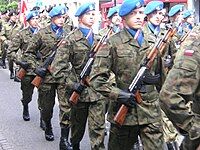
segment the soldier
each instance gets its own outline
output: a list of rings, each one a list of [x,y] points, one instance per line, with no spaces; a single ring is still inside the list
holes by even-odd
[[[173,68],[170,71],[167,77],[160,93],[160,98],[161,102],[160,103],[162,108],[165,112],[168,117],[178,129],[181,134],[186,136],[182,145],[181,150],[196,150],[200,143],[200,103],[199,99],[200,95],[200,65],[199,67],[200,61],[200,57],[199,42],[200,34],[199,36],[200,27],[196,26],[193,29],[186,40],[181,47],[179,53],[176,57]],[[186,105],[189,101],[193,101],[192,108],[191,113],[190,110]]]
[[[65,7],[61,6],[56,6],[48,13],[51,18],[51,24],[44,28],[39,31],[32,39],[32,41],[28,47],[26,53],[26,61],[30,64],[32,68],[36,68],[35,73],[39,76],[43,78],[43,83],[38,87],[39,96],[39,100],[41,103],[41,111],[42,119],[45,123],[46,128],[45,129],[45,137],[47,141],[53,141],[54,139],[53,131],[52,130],[51,119],[53,115],[53,108],[55,103],[56,89],[57,91],[60,110],[60,122],[61,132],[60,145],[60,149],[71,149],[69,142],[68,144],[69,126],[69,115],[70,109],[66,97],[66,86],[63,80],[59,82],[54,79],[52,75],[49,71],[44,71],[43,65],[45,60],[53,53],[55,49],[51,49],[56,46],[57,46],[58,42],[71,30],[71,26],[64,25],[65,20],[67,11],[69,11]],[[38,51],[41,55],[41,60],[39,66],[41,67],[37,67],[37,60],[36,60]]]
[[[26,18],[27,23],[28,21],[29,26],[26,28],[22,30],[15,35],[14,36],[12,40],[11,38],[11,45],[9,45],[8,50],[8,57],[16,63],[23,66],[24,64],[24,66],[29,65],[23,60],[23,56],[27,47],[28,47],[29,43],[31,40],[33,36],[33,35],[37,33],[39,29],[38,26],[38,13],[34,11],[30,11],[27,15]],[[30,119],[28,107],[28,105],[31,101],[34,88],[34,87],[31,83],[31,82],[35,76],[36,75],[32,72],[34,71],[29,70],[21,81],[22,98],[23,110],[23,117],[24,121],[29,121]],[[17,53],[19,49],[22,51],[22,56],[20,60],[16,57]]]
[[[57,54],[53,63],[54,72],[55,76],[58,71],[57,76],[61,75],[65,77],[62,78],[66,78],[68,85],[70,80],[75,83],[71,85],[67,91],[68,95],[68,99],[71,95],[73,90],[77,91],[81,96],[77,104],[72,107],[71,114],[71,142],[74,150],[80,150],[80,143],[84,135],[87,121],[88,120],[89,135],[90,139],[91,149],[105,149],[104,144],[104,122],[105,124],[104,108],[105,102],[101,99],[100,94],[93,93],[90,89],[79,83],[79,76],[82,70],[85,65],[92,48],[94,48],[95,39],[96,37],[92,31],[92,26],[95,20],[95,7],[93,3],[85,3],[79,7],[75,15],[77,18],[78,16],[79,25],[78,29],[73,32],[67,39],[66,43],[63,47],[59,49]],[[69,75],[66,73],[69,65],[68,66],[69,60],[72,65],[72,75]]]
[[[5,39],[3,43],[3,47],[6,51],[8,47],[9,44],[10,46],[10,42],[11,40],[14,36],[20,29],[20,25],[19,27],[17,23],[18,17],[18,13],[16,11],[12,10],[13,11],[10,11],[8,15],[10,18],[9,22],[8,23],[5,27],[3,32],[4,32],[6,39],[6,41]],[[8,57],[9,68],[10,72],[10,79],[14,79],[15,78],[14,69],[14,64],[12,60]]]
[[[187,33],[190,29],[191,31],[194,26],[194,22],[195,20],[194,16],[194,12],[187,10],[183,12],[183,18],[185,22],[184,21],[184,26],[185,26],[187,31],[186,31]]]
[[[150,44],[153,46],[157,40],[163,36],[166,31],[161,29],[160,25],[164,16],[163,11],[163,6],[164,6],[163,2],[159,1],[152,1],[147,4],[144,12],[147,16],[147,22],[144,26],[143,31],[144,29],[144,35]],[[168,149],[173,149],[169,147],[173,147],[170,145],[175,145],[176,147],[176,144],[174,144],[176,140],[178,133],[164,113],[162,110],[162,117],[164,133],[164,139],[168,147]],[[157,86],[157,90],[160,91],[162,84],[164,81],[165,75],[162,63],[162,59],[160,55],[158,58],[157,56],[157,61],[159,65],[156,68],[156,73],[160,74],[162,77],[162,81],[161,81],[159,86]],[[168,44],[165,49],[167,52],[168,48],[172,48]]]
[[[114,24],[113,30],[112,31],[110,35],[114,34],[120,31],[122,27],[121,26],[121,18],[118,14],[119,10],[119,6],[115,6],[115,7],[110,8],[108,12],[107,17],[109,19],[109,23],[107,24]],[[105,34],[106,30],[107,32],[108,26],[106,26],[106,27],[100,30],[99,33],[101,35]]]
[[[0,38],[0,42],[1,52],[0,57],[1,55],[0,60],[1,58],[0,63],[2,64],[0,64],[4,69],[8,68],[6,66],[6,61],[5,63],[6,57],[6,49],[4,48],[4,44],[3,44],[6,39],[5,31],[5,27],[7,24],[9,20],[9,18],[7,14],[8,14],[7,10],[6,10],[2,12],[1,15],[1,25]]]
[[[141,65],[142,61],[146,56],[150,49],[150,45],[146,40],[141,31],[141,28],[145,17],[143,3],[144,5],[144,1],[140,0],[127,0],[123,2],[119,11],[119,14],[122,18],[125,28],[118,33],[114,35],[108,39],[108,49],[104,50],[100,50],[97,54],[92,70],[90,77],[91,84],[91,88],[99,92],[105,96],[110,100],[110,104],[108,116],[108,120],[111,122],[111,126],[108,147],[109,150],[130,150],[138,139],[139,134],[143,145],[145,150],[154,149],[163,149],[163,137],[161,117],[161,111],[159,106],[158,95],[154,85],[145,85],[146,90],[140,91],[142,96],[143,101],[139,104],[136,103],[136,99],[134,94],[127,91],[129,86],[131,83]],[[120,128],[113,119],[119,109],[122,103],[129,108],[129,109],[124,122]],[[111,85],[107,82],[109,78],[111,72],[115,74],[116,86]],[[155,68],[155,65],[152,67]]]

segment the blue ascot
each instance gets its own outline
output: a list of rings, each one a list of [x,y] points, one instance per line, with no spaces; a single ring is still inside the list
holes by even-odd
[[[57,38],[61,38],[64,32],[63,28],[58,26],[55,24],[51,23],[51,28],[55,34],[56,34]]]
[[[118,25],[114,25],[113,27],[113,31],[114,33],[118,33],[120,30],[120,26]]]
[[[92,46],[92,45],[94,41],[94,33],[93,35],[92,29],[85,28],[81,27],[79,27],[80,30],[86,38],[90,46]]]
[[[136,39],[140,47],[141,47],[144,40],[144,35],[142,31],[140,30],[129,29],[131,28],[127,29],[130,34],[135,38],[133,39]]]
[[[40,30],[36,27],[30,27],[30,29],[31,33],[35,34]]]
[[[153,34],[157,36],[159,34],[160,30],[160,26],[158,24],[158,26],[151,24],[153,23],[148,22],[148,27],[152,32]]]

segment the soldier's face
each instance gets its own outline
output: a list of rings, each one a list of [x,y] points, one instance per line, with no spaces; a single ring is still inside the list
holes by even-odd
[[[186,22],[192,25],[193,25],[195,20],[194,15],[192,15],[186,19]]]
[[[14,15],[10,17],[10,20],[14,22],[16,22],[18,18],[17,15]]]
[[[39,17],[37,16],[32,18],[27,22],[31,25],[29,26],[31,26],[35,28],[38,27],[38,21]]]
[[[131,13],[124,17],[124,21],[125,25],[126,25],[130,28],[136,29],[140,29],[142,26],[145,16],[144,11],[144,7],[139,7],[141,8],[138,8],[132,11]]]
[[[148,15],[148,19],[152,24],[156,26],[160,25],[161,22],[163,18],[163,14],[164,15],[162,10],[158,10],[160,11],[155,11]]]
[[[175,21],[179,23],[183,22],[183,12],[180,12],[176,14],[175,17]]]
[[[87,27],[91,28],[95,21],[95,11],[90,11],[84,14],[80,17],[79,18],[79,23],[82,24]]]
[[[118,14],[119,13],[117,13],[113,15],[111,21],[113,24],[119,25],[120,24],[122,19],[121,18]]]
[[[66,15],[59,15],[61,16],[56,16],[52,18],[52,22],[59,27],[63,27],[66,19]]]

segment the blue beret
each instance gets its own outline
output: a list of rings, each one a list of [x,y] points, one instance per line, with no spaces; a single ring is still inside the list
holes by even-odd
[[[144,5],[144,0],[125,0],[122,4],[119,11],[119,16],[121,16],[122,17],[127,15],[134,10],[134,9],[139,8],[143,5]]]
[[[115,6],[115,7],[110,8],[107,15],[107,18],[111,18],[114,14],[119,12],[119,6]]]
[[[194,12],[189,10],[185,10],[187,11],[184,11],[183,15],[183,19],[187,19],[185,18],[189,17],[194,14]]]
[[[164,6],[164,3],[160,1],[152,1],[148,3],[145,8],[144,13],[147,15],[151,13],[156,10],[162,10]]]
[[[28,14],[26,16],[26,21],[28,21],[34,17],[39,15],[38,11],[32,11],[28,12]]]
[[[184,5],[179,4],[174,6],[170,9],[169,14],[168,16],[171,17],[178,13],[178,12],[183,11],[183,9]]]
[[[62,6],[56,6],[54,7],[53,7],[49,13],[49,15],[51,18],[57,16],[63,15],[67,13],[68,9],[66,7]]]
[[[88,12],[89,11],[95,10],[95,4],[93,3],[86,3],[82,5],[78,8],[78,9],[75,14],[75,17],[79,17]]]

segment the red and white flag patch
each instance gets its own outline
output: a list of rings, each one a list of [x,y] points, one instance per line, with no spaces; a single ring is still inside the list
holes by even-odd
[[[185,50],[184,53],[185,56],[193,56],[194,50]]]

